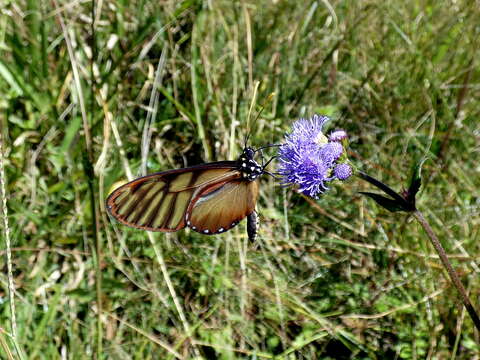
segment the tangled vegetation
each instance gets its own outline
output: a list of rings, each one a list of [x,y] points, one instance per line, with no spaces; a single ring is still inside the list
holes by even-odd
[[[218,160],[235,159],[242,150],[247,133],[253,148],[281,141],[295,119],[321,113],[333,118],[327,130],[346,129],[350,139],[349,158],[357,166],[400,190],[416,160],[426,155],[419,201],[478,310],[480,286],[478,255],[480,251],[479,102],[480,65],[477,54],[479,3],[464,0],[450,1],[295,1],[265,0],[63,1],[4,0],[0,12],[0,111],[3,172],[1,274],[0,352],[4,358],[73,359],[475,359],[480,352],[479,336],[420,226],[409,215],[389,213],[358,193],[372,188],[357,179],[335,184],[318,201],[304,197],[267,176],[262,177],[259,203],[260,227],[256,243],[248,242],[244,222],[224,235],[206,236],[187,230],[166,234],[131,229],[109,220],[103,202],[116,182],[143,174]],[[9,282],[14,288],[14,310],[8,295]]]

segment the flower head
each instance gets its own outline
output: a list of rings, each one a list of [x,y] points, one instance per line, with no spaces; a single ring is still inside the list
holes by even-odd
[[[304,144],[308,144],[315,143],[319,145],[326,144],[328,141],[327,137],[323,134],[322,130],[325,123],[329,121],[329,118],[325,116],[314,115],[311,119],[300,119],[292,125],[292,132],[290,135],[290,140],[298,142]]]
[[[329,134],[329,140],[333,142],[340,142],[345,139],[347,138],[347,133],[343,130],[336,130]]]
[[[327,188],[325,183],[329,180],[329,168],[323,161],[318,161],[319,157],[319,153],[313,148],[307,151],[301,151],[297,148],[291,147],[283,152],[284,156],[280,158],[281,163],[280,172],[283,178],[283,182],[286,184],[295,184],[299,185],[299,190],[309,196],[314,197],[319,193],[323,193]]]
[[[345,180],[349,178],[352,175],[353,171],[351,166],[345,163],[341,163],[343,164],[338,164],[334,169],[334,173],[333,171],[334,176],[340,180]]]
[[[352,169],[349,164],[344,163],[346,160],[345,150],[342,144],[342,140],[346,138],[346,132],[342,130],[337,130],[328,137],[322,132],[324,124],[330,119],[325,116],[314,115],[311,119],[301,119],[296,121],[292,126],[292,132],[285,136],[285,142],[280,148],[278,153],[281,163],[279,169],[279,173],[282,177],[283,183],[290,185],[297,185],[300,191],[306,195],[314,198],[328,190],[327,183],[337,179],[346,180],[352,173]]]
[[[332,165],[335,161],[339,159],[342,154],[343,154],[344,150],[343,146],[340,143],[336,142],[329,142],[321,147],[319,151],[319,153],[321,160],[325,163],[329,165]]]

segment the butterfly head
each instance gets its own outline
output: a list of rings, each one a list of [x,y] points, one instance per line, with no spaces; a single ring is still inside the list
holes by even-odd
[[[258,177],[264,173],[264,167],[257,162],[256,162],[254,158],[255,154],[255,150],[249,147],[245,147],[240,157],[237,161],[238,170],[242,173],[244,178],[250,181],[254,181]]]

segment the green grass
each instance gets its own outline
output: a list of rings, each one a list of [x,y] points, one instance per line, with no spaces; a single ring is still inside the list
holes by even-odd
[[[0,353],[3,358],[192,359],[471,359],[480,352],[479,336],[420,226],[406,215],[388,213],[357,193],[372,188],[358,179],[335,185],[319,200],[310,202],[267,176],[263,179],[258,207],[261,223],[257,243],[248,243],[244,223],[225,234],[211,237],[188,231],[151,235],[109,221],[103,203],[114,182],[141,174],[142,160],[150,173],[215,160],[236,159],[248,132],[250,145],[256,147],[281,141],[293,120],[319,112],[333,117],[330,128],[346,128],[351,140],[350,157],[358,167],[399,190],[406,182],[415,160],[427,154],[418,204],[433,226],[478,310],[480,233],[478,158],[480,75],[477,51],[479,7],[468,1],[258,1],[105,1],[96,10],[95,37],[91,37],[91,2],[4,1],[0,15],[0,117],[15,291],[16,339],[11,336],[6,245],[2,240]],[[141,144],[150,132],[151,143]],[[263,105],[261,116],[253,121]]]

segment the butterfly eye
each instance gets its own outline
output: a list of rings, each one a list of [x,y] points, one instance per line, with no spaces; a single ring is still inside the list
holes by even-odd
[[[248,147],[244,149],[243,156],[244,156],[248,159],[253,159],[255,154],[255,151],[251,148]]]

